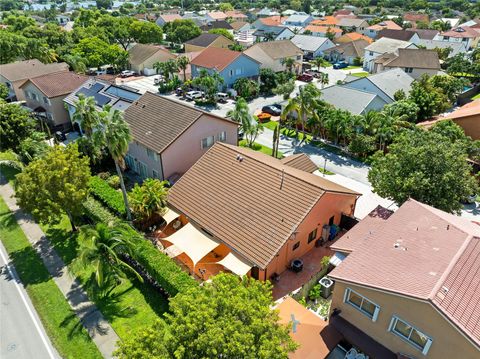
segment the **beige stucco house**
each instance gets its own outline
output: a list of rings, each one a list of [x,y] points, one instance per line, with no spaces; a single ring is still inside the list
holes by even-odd
[[[478,279],[480,268],[480,226],[466,219],[447,213],[413,200],[408,200],[394,213],[378,208],[331,246],[341,258],[346,256],[328,276],[335,280],[330,322],[361,352],[372,357],[393,358],[453,358],[472,359],[480,357],[480,301]]]
[[[146,93],[127,108],[124,113],[124,117],[129,125],[133,138],[126,159],[127,166],[143,178],[150,177],[174,181],[182,175],[217,141],[233,144],[237,144],[237,134],[238,124],[230,120],[204,112],[182,103],[159,96],[150,92]]]
[[[244,51],[245,54],[257,61],[261,63],[261,68],[268,68],[276,72],[285,71],[287,68],[284,61],[288,58],[294,59],[294,65],[293,70],[298,73],[301,71],[303,59],[303,51],[290,40],[280,40],[278,41],[259,42]]]
[[[48,123],[54,131],[64,131],[72,129],[68,111],[65,107],[63,100],[73,91],[86,81],[89,77],[70,72],[60,72],[40,76],[29,79],[20,87],[26,100],[26,105],[38,116],[44,116]]]
[[[152,66],[157,62],[165,62],[171,59],[175,59],[176,56],[163,47],[159,46],[144,44],[135,44],[129,51],[129,68],[139,74],[152,75],[156,73],[156,70]]]
[[[8,64],[4,64],[0,66],[0,82],[6,85],[9,89],[9,94],[8,99],[15,101],[20,101],[25,100],[24,93],[20,88],[28,79],[48,74],[59,72],[64,72],[69,70],[68,64],[64,63],[60,63],[44,64],[36,59],[21,61]]]
[[[421,49],[400,48],[397,53],[388,53],[380,56],[374,60],[374,73],[378,73],[384,71],[396,68],[401,68],[408,74],[415,79],[419,79],[424,73],[430,76],[437,75],[441,70],[440,63],[437,51],[433,50]]]
[[[209,33],[204,33],[199,36],[186,42],[185,43],[185,52],[198,52],[203,50],[208,47],[223,48],[228,49],[229,46],[234,44],[234,42],[222,35]]]

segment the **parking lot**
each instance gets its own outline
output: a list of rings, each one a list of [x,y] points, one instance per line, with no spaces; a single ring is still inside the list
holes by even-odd
[[[116,84],[130,87],[136,89],[142,94],[148,91],[155,93],[158,93],[158,86],[154,85],[154,80],[155,76],[136,76],[138,77],[122,78],[116,78]],[[249,107],[251,114],[255,113],[264,106],[278,103],[279,104],[285,104],[286,102],[282,96],[276,95],[265,97],[263,96],[256,98],[249,102]],[[339,81],[343,81],[349,73],[363,71],[362,69],[348,70],[335,70],[331,67],[326,68],[322,68],[321,71],[328,74],[329,82],[325,87],[334,85]],[[218,103],[216,108],[212,108],[198,107],[198,108],[219,116],[225,117],[228,112],[234,108],[235,104],[235,100],[229,100],[224,104]],[[193,107],[196,107],[194,101],[188,101],[179,96],[177,96],[174,94],[162,95],[173,100],[184,103]],[[305,85],[305,82],[295,81],[295,89],[291,96],[294,97],[298,94],[300,86]],[[316,85],[321,91],[322,85],[315,79],[312,83]]]

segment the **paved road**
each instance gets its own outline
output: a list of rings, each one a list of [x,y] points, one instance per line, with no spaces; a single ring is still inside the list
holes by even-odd
[[[55,359],[60,357],[52,345],[29,298],[27,293],[21,284],[13,266],[9,264],[8,256],[2,244],[0,242],[0,266],[1,270],[0,279],[0,358],[5,359]]]

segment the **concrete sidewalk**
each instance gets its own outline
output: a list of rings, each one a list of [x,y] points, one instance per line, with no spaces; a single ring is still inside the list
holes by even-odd
[[[22,211],[18,206],[14,197],[14,192],[11,186],[1,177],[0,186],[0,194],[9,208],[13,213],[19,225],[32,245],[40,255],[47,269],[57,285],[68,301],[74,311],[80,319],[104,358],[113,358],[112,354],[116,347],[116,343],[119,339],[116,333],[97,308],[93,302],[89,301],[87,294],[82,288],[79,282],[69,274],[67,268],[37,223],[27,214]]]

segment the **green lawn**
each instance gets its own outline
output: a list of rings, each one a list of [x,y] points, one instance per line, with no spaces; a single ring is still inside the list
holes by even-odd
[[[473,97],[472,96],[472,100],[480,99],[480,93],[478,94]]]
[[[342,70],[349,70],[358,69],[362,67],[363,66],[357,66],[351,65],[347,67]]]
[[[112,293],[106,298],[96,294],[92,291],[87,289],[90,299],[95,302],[99,309],[112,326],[120,338],[128,338],[142,327],[151,325],[165,313],[168,309],[168,301],[148,284],[142,283],[133,278],[126,280],[114,289]],[[70,225],[68,220],[65,216],[59,225],[51,226],[42,226],[50,241],[71,271],[82,283],[86,283],[89,277],[92,272],[93,268],[84,269],[74,262],[77,257],[79,247],[76,234],[72,234]]]
[[[367,72],[355,72],[357,73],[353,73],[349,74],[352,76],[359,77],[366,77],[370,74]]]
[[[319,167],[318,169],[320,173],[327,175],[333,175],[336,173],[326,170],[325,171],[323,167]]]
[[[257,143],[254,143],[252,149],[251,147],[252,150],[261,152],[270,156],[272,156],[272,149],[270,148]],[[248,148],[246,140],[243,140],[239,142],[239,146],[246,147]],[[284,157],[283,153],[280,150],[277,157],[278,158],[280,159]]]
[[[52,342],[62,357],[67,358],[77,358],[80,352],[82,358],[102,358],[100,353],[77,317],[72,311],[69,304],[49,274],[38,254],[30,244],[4,201],[0,197],[0,237],[12,260],[18,274]]]

